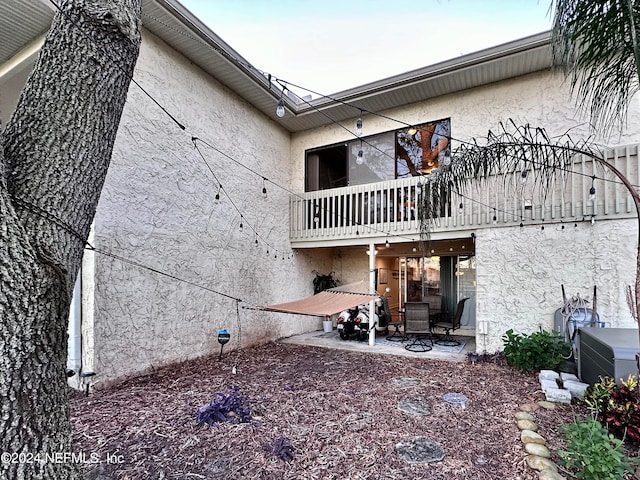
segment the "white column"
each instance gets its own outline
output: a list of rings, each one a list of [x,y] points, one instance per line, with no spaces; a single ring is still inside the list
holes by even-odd
[[[375,252],[375,244],[370,242],[369,247],[369,293],[376,293],[375,272],[376,257]],[[369,303],[369,326],[370,330],[369,335],[369,345],[374,346],[375,344],[376,330],[374,326],[375,304],[375,300],[371,300]]]

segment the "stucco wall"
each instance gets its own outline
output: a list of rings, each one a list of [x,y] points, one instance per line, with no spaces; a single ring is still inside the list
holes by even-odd
[[[568,297],[579,293],[581,297],[593,300],[593,289],[597,286],[597,310],[601,320],[609,327],[631,328],[636,325],[629,312],[625,298],[625,286],[634,284],[637,237],[637,222],[633,220],[608,220],[594,223],[586,222],[575,224],[548,226],[542,231],[539,227],[495,228],[477,231],[476,244],[477,272],[477,310],[478,322],[486,322],[487,335],[477,334],[478,350],[491,352],[502,349],[500,338],[509,327],[520,333],[530,333],[540,328],[551,330],[554,325],[554,311],[562,306],[562,284]]]
[[[567,294],[592,298],[594,285],[598,292],[598,312],[609,327],[631,327],[635,325],[629,313],[623,287],[634,283],[637,234],[636,220],[611,221],[581,222],[576,226],[547,225],[543,231],[540,227],[502,227],[476,230],[477,290],[477,325],[486,327],[487,334],[477,334],[477,350],[491,352],[502,349],[501,337],[509,327],[524,333],[531,333],[540,327],[552,329],[554,311],[562,305],[561,285],[565,285]],[[569,131],[574,140],[591,136],[586,119],[579,114],[561,77],[547,72],[541,72],[380,113],[408,124],[415,124],[451,117],[452,137],[463,140],[486,136],[487,131],[512,118],[516,123],[544,127],[552,137]],[[333,125],[296,134],[292,137],[293,189],[304,190],[304,150],[352,139],[341,127]],[[628,130],[606,139],[596,136],[591,139],[599,144],[613,146],[640,142],[640,102],[635,101],[630,105]],[[402,124],[368,114],[364,119],[364,136],[400,128]],[[366,264],[354,261],[343,263],[342,274],[346,277],[357,278],[367,271]],[[451,145],[455,149],[458,143],[454,140]]]
[[[210,147],[198,144],[207,166],[191,141],[194,135],[279,185],[287,187],[290,181],[290,139],[288,133],[146,31],[134,78],[187,129],[183,131],[135,85],[131,85],[112,160],[95,221],[95,243],[98,248],[210,289],[206,290],[98,253],[95,260],[95,368],[99,380],[105,382],[178,360],[219,352],[217,329],[226,328],[232,337],[224,352],[232,352],[240,342],[244,347],[321,327],[321,320],[314,317],[291,317],[244,308],[292,300],[312,293],[312,268],[319,268],[311,255],[295,255],[289,247],[288,193],[268,182],[266,199],[262,194],[263,180]],[[213,199],[222,184],[220,203]]]
[[[455,139],[467,141],[473,138],[485,138],[489,130],[495,131],[501,122],[513,119],[517,125],[528,124],[546,129],[551,137],[570,132],[573,139],[589,138],[588,118],[580,115],[576,110],[574,101],[570,98],[568,88],[560,75],[547,72],[540,72],[468,90],[378,113],[404,123],[400,123],[370,114],[363,116],[363,137],[400,128],[405,125],[418,124],[445,118],[451,118],[452,149],[459,144]],[[304,191],[304,161],[306,149],[313,148],[353,139],[345,129],[336,124],[292,135],[293,185],[296,191]],[[633,127],[640,124],[640,101],[636,100],[630,104],[628,122],[629,128],[621,135],[617,133],[606,140],[596,135],[591,138],[595,142],[612,146],[640,142],[640,129]],[[348,122],[343,122],[347,128],[354,129],[358,111],[354,108],[354,118]]]

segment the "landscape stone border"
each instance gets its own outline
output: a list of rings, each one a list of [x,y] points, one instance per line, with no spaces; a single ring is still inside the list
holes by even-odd
[[[551,459],[551,453],[546,445],[546,439],[537,432],[538,428],[535,422],[535,417],[531,414],[540,408],[551,409],[556,409],[556,404],[546,401],[540,401],[536,403],[529,403],[521,405],[519,411],[515,413],[515,417],[520,433],[520,439],[524,445],[527,454],[526,458],[526,462],[529,467],[538,471],[538,480],[567,480],[566,477],[558,473],[558,467]]]
[[[538,377],[541,388],[545,395],[546,400],[535,403],[528,403],[520,406],[520,411],[514,413],[517,425],[521,433],[520,438],[527,454],[526,461],[529,467],[538,471],[538,480],[567,480],[564,476],[558,473],[558,467],[551,459],[551,453],[546,445],[546,439],[537,432],[538,428],[533,413],[540,408],[551,409],[556,408],[556,403],[565,404],[570,404],[573,399],[582,399],[589,384],[583,383],[574,374],[565,372],[556,372],[552,370],[540,370]]]

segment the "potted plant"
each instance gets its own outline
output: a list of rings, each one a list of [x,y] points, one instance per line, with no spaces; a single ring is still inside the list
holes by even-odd
[[[313,281],[314,295],[319,293],[327,289],[336,287],[338,284],[337,280],[333,271],[327,274],[323,274],[317,271],[313,270],[315,277]],[[324,332],[331,332],[333,329],[333,322],[328,315],[323,321],[323,328]]]
[[[338,282],[333,271],[327,274],[323,274],[317,271],[313,270],[315,277],[313,281],[314,293],[315,295],[327,289],[333,288],[338,286]]]

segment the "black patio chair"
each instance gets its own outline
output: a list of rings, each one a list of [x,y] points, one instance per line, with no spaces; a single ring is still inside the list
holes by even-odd
[[[461,322],[461,318],[464,312],[465,302],[470,298],[463,298],[458,302],[455,315],[451,316],[447,316],[447,314],[441,314],[435,322],[431,326],[432,329],[436,328],[440,328],[444,330],[444,336],[435,341],[436,344],[446,346],[456,346],[462,344],[450,334],[454,331],[460,328]]]
[[[418,302],[407,302],[403,305],[405,310],[404,317],[404,335],[413,337],[410,343],[405,346],[406,350],[414,352],[426,352],[432,350],[433,341],[430,320],[430,307],[428,303]],[[429,340],[427,344],[427,336]]]

